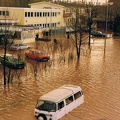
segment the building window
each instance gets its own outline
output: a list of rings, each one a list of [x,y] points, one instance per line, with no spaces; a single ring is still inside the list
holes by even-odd
[[[41,18],[42,14],[40,11],[40,16]]]
[[[43,12],[43,18],[45,16],[45,12]]]
[[[54,27],[54,23],[51,23],[51,26]]]
[[[54,27],[54,23],[52,23],[52,27]]]
[[[55,11],[55,16],[57,16],[57,13]]]
[[[36,16],[36,11],[35,13],[35,18]]]
[[[47,25],[46,23],[44,27],[45,27],[46,29]]]
[[[31,17],[33,17],[33,12],[31,12]]]
[[[27,17],[27,12],[25,12],[25,17]]]
[[[9,11],[6,11],[6,16],[9,16]]]
[[[39,17],[39,12],[37,12],[37,17]]]
[[[4,15],[9,16],[9,11],[0,11],[0,15],[6,16]]]
[[[48,22],[47,26],[50,27],[49,23]]]
[[[56,23],[54,23],[54,27],[56,27]]]
[[[5,11],[3,11],[3,15],[5,15]]]
[[[48,12],[47,14],[49,18],[50,14],[50,13]]]
[[[43,29],[45,27],[44,23],[43,25]]]
[[[55,13],[53,11],[53,16],[55,16]]]
[[[30,17],[30,12],[28,12],[28,17]]]
[[[47,17],[47,12],[45,12],[45,16]]]

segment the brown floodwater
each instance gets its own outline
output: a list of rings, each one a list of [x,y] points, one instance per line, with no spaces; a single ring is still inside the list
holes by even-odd
[[[67,46],[64,46],[62,42],[60,47],[56,46],[52,47],[53,43],[48,42],[48,43],[39,42],[35,44],[36,43],[31,43],[32,46],[45,51],[50,54],[51,58],[50,62],[37,62],[24,57],[24,51],[19,51],[19,53],[26,62],[26,66],[24,70],[13,70],[12,73],[13,78],[11,79],[11,83],[4,88],[3,82],[2,67],[0,70],[0,77],[1,75],[0,82],[0,120],[35,120],[34,115],[34,109],[37,99],[42,95],[48,92],[65,84],[69,84],[78,85],[83,89],[85,101],[82,105],[76,108],[72,111],[59,120],[120,120],[120,39],[107,39],[105,53],[104,55],[104,39],[98,39],[94,38],[91,44],[91,51],[87,49],[87,46],[83,45],[81,49],[81,55],[80,60],[76,60],[76,54],[74,49],[69,41],[66,42]],[[18,52],[8,51],[9,53],[13,53],[18,54]],[[3,50],[0,51],[1,55]],[[44,48],[43,46],[44,43]]]

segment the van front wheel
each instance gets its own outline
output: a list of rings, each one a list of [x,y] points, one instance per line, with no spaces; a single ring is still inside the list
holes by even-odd
[[[47,117],[43,114],[39,114],[37,118],[39,120],[47,120]]]

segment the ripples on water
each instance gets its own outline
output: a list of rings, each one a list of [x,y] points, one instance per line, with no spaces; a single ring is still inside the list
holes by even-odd
[[[120,120],[120,63],[120,40],[114,40],[110,39],[107,43],[106,52],[104,57],[104,48],[103,44],[104,44],[103,40],[95,40],[93,44],[92,43],[92,48],[91,53],[81,53],[81,60],[77,62],[75,58],[68,63],[68,60],[62,61],[58,60],[58,56],[56,54],[52,59],[52,60],[47,63],[40,63],[26,59],[27,63],[26,69],[22,71],[22,75],[20,79],[16,78],[14,80],[10,85],[4,88],[1,81],[0,90],[0,120],[35,120],[33,112],[34,112],[34,107],[38,98],[42,95],[48,92],[65,84],[72,84],[81,86],[83,90],[85,98],[85,103],[78,107],[68,114],[64,116],[61,120]],[[57,61],[53,59],[57,57]]]

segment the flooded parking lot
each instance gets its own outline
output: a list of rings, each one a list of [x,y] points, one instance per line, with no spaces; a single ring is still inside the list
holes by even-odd
[[[2,71],[0,71],[0,77],[1,75],[0,84],[0,120],[35,120],[34,115],[34,109],[37,99],[42,95],[48,92],[65,84],[69,84],[78,85],[83,89],[85,100],[84,104],[83,104],[72,111],[59,120],[119,120],[120,118],[120,39],[107,39],[105,55],[104,52],[104,39],[95,39],[95,37],[91,45],[91,52],[86,49],[81,50],[81,56],[79,61],[75,58],[76,54],[74,48],[66,49],[66,52],[64,52],[62,47],[54,53],[53,47],[49,47],[49,43],[45,44],[46,49],[44,49],[42,43],[36,43],[38,44],[33,43],[30,45],[38,47],[38,49],[43,49],[52,56],[50,62],[38,62],[22,57],[26,62],[26,69],[22,70],[17,71],[17,70],[12,71],[14,75],[13,81],[11,81],[10,85],[4,88],[3,84]],[[68,60],[68,55],[71,51],[74,55],[73,59]],[[20,54],[24,55],[24,51],[20,51]],[[71,44],[67,43],[67,47]],[[11,50],[10,53],[14,53]],[[18,77],[20,74],[20,78]],[[2,54],[2,49],[1,52]]]

